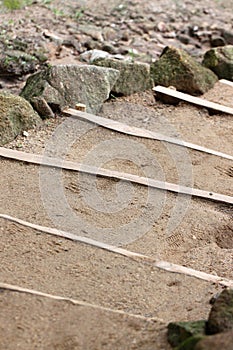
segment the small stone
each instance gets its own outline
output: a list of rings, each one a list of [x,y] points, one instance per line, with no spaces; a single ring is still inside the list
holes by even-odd
[[[110,27],[105,27],[103,30],[103,34],[104,40],[108,41],[112,41],[116,39],[117,34],[116,30]]]
[[[107,52],[111,54],[116,54],[117,52],[116,48],[111,44],[106,42],[102,44],[102,50]]]
[[[199,31],[199,27],[196,25],[195,25],[191,27],[190,26],[188,30],[189,34],[191,37],[195,37],[197,32]]]
[[[88,25],[84,24],[86,25],[79,25],[78,29],[84,34],[85,34],[92,37],[92,39],[102,42],[104,41],[104,39],[102,33],[102,29],[93,25]]]
[[[130,35],[129,31],[124,31],[121,36],[121,40],[125,41],[129,41],[130,39]]]
[[[101,43],[95,40],[89,39],[87,40],[83,43],[84,47],[88,49],[89,50],[95,50],[93,49],[101,50],[102,48],[102,47]]]
[[[159,31],[163,33],[164,33],[169,30],[168,29],[168,28],[166,24],[167,23],[165,23],[161,21],[161,23],[160,21],[157,25],[158,32]]]
[[[52,118],[56,117],[55,116],[54,113],[52,109],[47,102],[46,99],[41,96],[34,96],[36,97],[32,97],[30,101],[34,109],[40,114],[43,119]]]
[[[94,61],[95,60],[102,58],[110,57],[111,56],[108,52],[101,50],[93,49],[95,50],[90,50],[83,52],[85,53],[80,54],[79,58],[82,62],[83,61],[90,63]]]
[[[75,106],[75,108],[76,110],[86,112],[86,105],[81,103],[77,103]]]
[[[211,38],[210,42],[212,47],[216,47],[225,46],[226,44],[226,43],[224,38],[220,36],[211,36]]]
[[[177,39],[181,42],[186,45],[189,44],[190,40],[190,37],[188,35],[182,34],[184,35],[181,34],[177,36]]]
[[[28,132],[24,130],[22,133],[22,134],[24,137],[28,137],[29,135],[29,133]]]

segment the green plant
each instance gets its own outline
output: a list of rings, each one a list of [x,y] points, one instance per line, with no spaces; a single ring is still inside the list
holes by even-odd
[[[42,4],[45,5],[47,5],[51,3],[53,1],[51,0],[42,0]]]
[[[84,9],[80,8],[82,9],[76,11],[74,15],[74,18],[77,20],[79,20],[83,17],[84,13]]]
[[[64,16],[64,11],[56,8],[53,8],[52,10],[56,18],[57,17]]]
[[[32,0],[3,0],[3,6],[10,10],[13,10],[20,9],[25,6],[28,5],[30,5],[32,2]]]

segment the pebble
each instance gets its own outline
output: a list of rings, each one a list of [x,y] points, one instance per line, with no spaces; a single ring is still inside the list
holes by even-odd
[[[211,47],[215,47],[224,46],[226,45],[226,42],[224,38],[220,36],[212,36],[210,40],[211,46]]]
[[[177,36],[177,39],[182,43],[187,45],[187,43],[188,45],[190,41],[190,37],[188,35],[182,34],[184,35],[181,34]]]

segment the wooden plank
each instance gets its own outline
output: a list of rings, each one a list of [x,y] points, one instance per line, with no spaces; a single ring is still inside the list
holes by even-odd
[[[214,275],[208,274],[204,272],[195,270],[194,269],[175,264],[165,261],[157,261],[153,258],[145,255],[129,251],[125,249],[114,246],[90,239],[86,237],[75,235],[69,232],[63,231],[53,228],[42,226],[35,224],[30,223],[26,221],[3,214],[0,214],[0,218],[28,227],[34,229],[38,231],[68,239],[78,242],[84,243],[98,248],[103,249],[116,254],[122,255],[133,260],[144,263],[149,264],[157,268],[173,273],[177,273],[187,275],[210,282],[233,288],[233,281],[231,280]]]
[[[0,213],[0,218],[7,220],[32,229],[52,235],[64,238],[86,244],[106,250],[126,257],[135,259],[135,260],[139,259],[143,260],[147,259],[148,263],[150,261],[154,261],[154,259],[150,258],[138,253],[131,252],[121,248],[114,246],[109,245],[105,243],[97,241],[87,237],[81,236],[76,235],[69,232],[64,231],[53,228],[43,226],[31,223],[20,219],[3,214]]]
[[[108,129],[112,130],[128,135],[150,139],[166,142],[191,149],[210,154],[216,156],[231,160],[233,160],[233,156],[220,152],[201,146],[184,141],[177,138],[174,138],[158,133],[144,129],[135,127],[116,121],[109,119],[75,110],[76,109],[67,108],[62,112],[73,117],[93,123]]]
[[[233,82],[225,79],[220,79],[219,82],[227,85],[233,87]]]
[[[120,172],[107,169],[100,168],[61,159],[32,154],[0,147],[0,156],[2,157],[19,161],[51,167],[69,170],[76,171],[93,175],[98,175],[104,177],[113,179],[117,179],[138,184],[149,187],[159,189],[191,196],[194,196],[207,199],[214,201],[223,202],[229,204],[233,204],[233,197],[208,191],[184,186],[177,184],[170,183],[149,178],[139,176],[127,173]]]
[[[187,102],[200,106],[210,109],[218,111],[224,113],[233,115],[233,108],[225,106],[224,106],[220,104],[205,100],[201,98],[197,97],[187,94],[171,89],[161,86],[157,86],[153,88],[153,91],[161,93],[184,101]]]
[[[165,322],[161,319],[157,317],[146,317],[146,316],[129,313],[121,310],[113,309],[101,306],[70,298],[52,294],[46,293],[32,289],[30,289],[10,284],[0,282],[0,289],[14,291],[12,292],[16,292],[28,294],[36,296],[50,299],[58,301],[71,302],[72,304],[86,307],[94,309],[99,309],[99,310],[121,315],[126,316],[133,318],[138,319],[149,321],[160,322],[158,323],[163,323]]]

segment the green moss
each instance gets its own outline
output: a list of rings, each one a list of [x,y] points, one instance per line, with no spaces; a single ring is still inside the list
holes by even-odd
[[[205,338],[203,335],[197,335],[192,337],[191,337],[186,340],[179,346],[174,350],[195,350],[196,344],[200,341]]]
[[[40,120],[39,116],[35,113],[29,103],[25,100],[16,95],[10,94],[6,92],[1,92],[0,95],[0,144],[1,146],[15,138],[19,133],[23,131],[31,128],[39,124]]]
[[[206,52],[203,59],[203,65],[208,68],[212,70],[220,79],[224,79],[233,80],[233,46],[231,45],[226,45],[228,46],[214,48]]]
[[[163,52],[159,60],[152,64],[151,65],[151,76],[154,81],[154,85],[160,85],[168,87],[173,86],[177,88],[177,90],[195,95],[200,95],[212,88],[216,81],[217,81],[217,77],[208,69],[204,67],[200,64],[183,50],[172,47],[166,47]]]
[[[168,339],[169,343],[173,346],[177,346],[181,344],[184,341],[192,336],[200,334],[203,335],[205,332],[206,321],[204,320],[197,320],[199,321],[187,322],[175,322],[169,323],[168,328]]]

